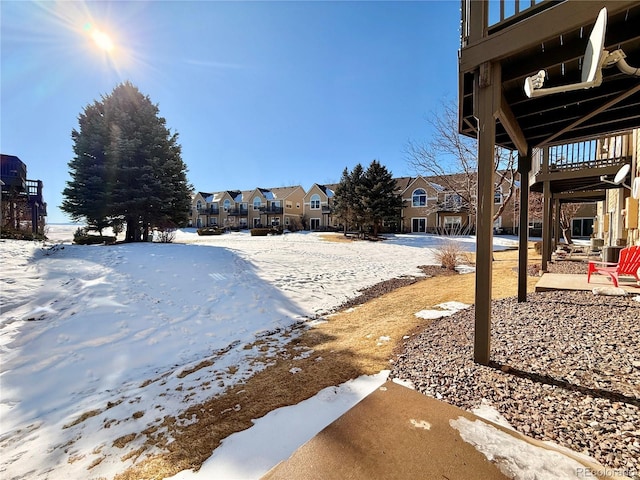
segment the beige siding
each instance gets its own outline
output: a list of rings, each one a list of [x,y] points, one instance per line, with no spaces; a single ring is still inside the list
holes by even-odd
[[[303,212],[307,219],[309,229],[324,229],[335,226],[335,221],[331,212],[333,205],[333,196],[327,196],[327,189],[333,190],[324,185],[314,184],[303,197]],[[312,199],[319,199],[319,204],[314,203],[312,206]]]

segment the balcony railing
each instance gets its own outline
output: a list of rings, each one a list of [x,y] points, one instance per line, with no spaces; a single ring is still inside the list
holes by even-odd
[[[197,209],[196,211],[198,215],[219,215],[220,211],[219,208],[209,207],[210,208],[205,208]]]
[[[560,0],[494,0],[483,2],[468,0],[462,0],[462,13],[461,44],[463,48],[468,45],[471,34],[471,28],[470,24],[472,16],[479,14],[477,9],[472,15],[472,8],[479,9],[486,9],[486,14],[482,15],[486,20],[485,25],[481,25],[480,28],[489,34],[496,32],[521,21],[557,4]]]
[[[533,164],[532,173],[544,172],[546,167],[549,172],[570,171],[617,166],[623,163],[630,163],[632,156],[632,137],[628,132],[585,141],[547,147],[547,153],[544,149],[535,149],[533,153]],[[548,157],[548,166],[545,165],[545,153]]]
[[[441,212],[459,212],[468,211],[468,205],[461,200],[456,201],[452,200],[450,201],[441,201],[436,204],[436,211]]]
[[[248,216],[248,212],[249,212],[248,208],[229,208],[227,211],[227,215],[232,216]]]
[[[282,214],[283,212],[283,207],[279,206],[264,206],[260,207],[260,213],[271,214]]]

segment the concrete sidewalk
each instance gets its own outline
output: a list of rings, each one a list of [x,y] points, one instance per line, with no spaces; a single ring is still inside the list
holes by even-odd
[[[512,452],[515,447],[521,457],[536,458],[547,451],[575,461],[575,478],[615,478],[597,476],[594,472],[606,472],[603,466],[583,461],[571,453],[537,441],[478,417],[471,413],[394,383],[387,382],[297,450],[289,459],[279,464],[262,478],[266,480],[302,479],[309,480],[369,480],[373,479],[396,480],[426,479],[449,480],[502,480],[510,478],[473,445],[464,440],[456,426],[462,423],[476,430],[493,432],[486,437],[486,442],[495,444],[495,435],[501,435]],[[505,441],[505,437],[514,441]]]
[[[614,287],[608,276],[596,274],[592,274],[590,283],[587,282],[587,274],[571,274],[549,273],[544,273],[535,286],[535,292],[541,292],[555,290],[567,290],[590,291],[597,287]],[[631,294],[640,294],[640,288],[633,277],[622,277],[619,283],[619,287]]]

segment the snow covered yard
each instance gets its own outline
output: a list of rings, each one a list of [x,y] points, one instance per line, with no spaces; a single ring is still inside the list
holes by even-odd
[[[4,478],[109,478],[134,463],[141,453],[154,453],[144,442],[152,435],[155,444],[170,442],[164,422],[182,412],[188,404],[199,403],[266,366],[252,360],[266,353],[253,344],[258,339],[266,339],[273,353],[284,340],[281,334],[295,325],[328,312],[356,294],[359,289],[402,275],[421,275],[416,266],[433,263],[433,249],[442,239],[428,236],[397,236],[383,242],[336,243],[323,241],[319,235],[303,233],[269,237],[252,237],[245,233],[200,238],[193,230],[180,231],[174,244],[144,243],[109,246],[78,246],[70,244],[75,227],[50,226],[48,245],[7,240],[0,242],[2,269],[2,312],[0,318],[1,378],[2,462],[0,470]],[[459,238],[472,250],[474,244],[467,238]]]

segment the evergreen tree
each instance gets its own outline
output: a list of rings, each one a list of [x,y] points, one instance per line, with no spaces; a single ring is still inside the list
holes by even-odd
[[[358,163],[350,173],[346,167],[342,174],[341,179],[336,189],[334,197],[334,202],[335,214],[343,223],[345,235],[349,228],[359,227],[362,216],[362,206],[356,190],[362,179],[363,173],[363,169],[361,165]]]
[[[70,215],[71,219],[75,221],[85,220],[89,229],[98,231],[101,235],[103,229],[109,226],[108,212],[109,198],[106,179],[108,167],[105,149],[106,139],[106,130],[102,120],[103,114],[102,104],[95,103],[86,107],[84,113],[79,116],[80,131],[86,134],[81,134],[76,129],[72,130],[73,148],[76,157],[68,163],[72,178],[63,191],[64,200],[60,208]]]
[[[116,87],[111,94],[90,106],[80,116],[80,130],[72,132],[75,157],[69,164],[72,179],[63,193],[65,197],[62,208],[75,219],[84,218],[89,222],[113,224],[126,223],[126,241],[139,241],[146,237],[149,228],[155,226],[164,228],[186,224],[190,199],[191,189],[186,177],[187,168],[181,158],[181,149],[177,141],[178,135],[167,130],[165,119],[159,116],[159,109],[131,83],[127,82]]]
[[[397,185],[392,175],[378,160],[373,160],[367,170],[362,177],[362,180],[356,190],[360,199],[363,209],[363,223],[372,227],[373,237],[377,237],[381,227],[384,221],[395,220],[400,216],[402,201],[400,195],[396,193]]]

